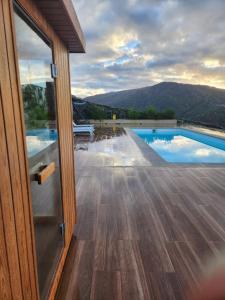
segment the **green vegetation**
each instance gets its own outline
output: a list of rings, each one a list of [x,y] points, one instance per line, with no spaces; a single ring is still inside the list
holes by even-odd
[[[107,114],[104,108],[99,105],[92,105],[92,106],[88,108],[86,114],[87,114],[87,118],[90,119],[98,120],[100,121],[104,119],[107,119]]]
[[[115,114],[117,119],[131,119],[135,120],[148,119],[156,120],[163,119],[175,119],[175,113],[172,109],[168,108],[162,111],[158,111],[154,106],[149,106],[147,109],[140,111],[133,108],[127,109],[115,108],[108,106],[98,104],[94,104],[89,102],[83,101],[83,100],[72,95],[73,103],[74,120],[79,123],[81,119],[82,120],[88,119],[99,120],[103,120],[112,119]]]
[[[163,111],[157,111],[155,107],[151,106],[149,106],[146,110],[142,111],[138,111],[132,108],[130,109],[128,109],[127,116],[128,119],[134,119],[132,120],[143,119],[152,119],[156,120],[161,119],[175,119],[175,112],[171,109],[168,108]]]
[[[156,85],[139,89],[135,89],[99,95],[94,96],[83,99],[86,101],[97,104],[106,105],[114,108],[118,108],[126,110],[131,107],[135,110],[140,111],[146,110],[150,105],[154,106],[157,110],[162,111],[168,108],[172,109],[176,114],[176,118],[179,120],[185,120],[189,122],[193,122],[207,126],[218,128],[225,128],[225,89],[220,89],[207,86],[184,84],[172,82],[163,82]]]
[[[27,129],[32,129],[38,127],[45,127],[46,122],[48,119],[48,106],[46,96],[46,89],[41,87],[40,87],[30,84],[22,86],[22,89],[24,106],[25,116],[26,125]]]

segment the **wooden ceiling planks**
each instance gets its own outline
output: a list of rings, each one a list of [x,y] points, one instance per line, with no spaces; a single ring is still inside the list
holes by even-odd
[[[81,27],[71,0],[34,0],[37,6],[58,35],[66,45],[70,53],[85,53],[85,41],[83,33]]]

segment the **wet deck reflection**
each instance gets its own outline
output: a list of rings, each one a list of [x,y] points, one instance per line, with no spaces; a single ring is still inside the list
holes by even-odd
[[[107,133],[103,130],[100,135],[97,131],[94,140],[90,141],[77,139],[77,146],[86,143],[87,150],[75,150],[77,179],[77,223],[75,233],[78,241],[72,243],[58,295],[58,299],[70,300],[87,299],[97,300],[101,299],[112,300],[122,299],[127,300],[151,299],[158,300],[171,299],[184,300],[193,288],[197,288],[208,258],[215,258],[225,249],[225,187],[224,183],[225,173],[225,168],[197,167],[174,167],[167,165],[154,165],[156,157],[152,156],[146,159],[144,148],[128,134],[124,133],[113,135],[111,130]]]
[[[77,169],[86,167],[95,166],[137,166],[151,166],[151,162],[144,158],[142,153],[140,149],[135,142],[126,132],[123,128],[114,127],[112,128],[97,128],[93,137],[89,136],[78,136],[75,138],[76,150],[76,165]]]

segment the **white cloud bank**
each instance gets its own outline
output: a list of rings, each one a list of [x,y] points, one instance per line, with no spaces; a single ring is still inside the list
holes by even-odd
[[[205,84],[225,88],[225,0],[219,0],[109,0],[74,0],[74,5],[86,37],[87,45],[87,54],[71,54],[72,93],[82,97],[107,92],[135,88],[151,85],[164,81],[172,81],[196,84]]]

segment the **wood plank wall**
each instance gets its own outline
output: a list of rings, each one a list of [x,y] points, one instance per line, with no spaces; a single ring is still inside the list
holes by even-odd
[[[1,276],[0,291],[0,297],[4,299],[12,299],[22,299],[22,288],[21,283],[19,261],[17,249],[16,233],[14,213],[13,208],[13,200],[12,196],[11,187],[9,167],[9,163],[5,131],[3,120],[2,97],[0,92],[0,159],[1,173],[5,176],[1,176],[0,185],[0,216],[1,220],[0,229],[1,230],[0,235],[1,239],[0,244],[0,253],[1,257],[0,262],[0,272]],[[2,31],[0,34],[0,45],[2,45]],[[0,79],[2,76],[2,69],[0,69]],[[1,13],[0,14],[0,20],[2,20]],[[0,65],[2,66],[2,61],[0,61]],[[2,50],[0,46],[0,51]]]
[[[26,152],[24,132],[23,106],[19,82],[17,56],[15,45],[14,26],[12,15],[13,11],[12,1],[0,0],[0,87],[5,88],[0,95],[0,157],[1,173],[5,174],[0,179],[0,218],[3,214],[3,229],[4,234],[0,241],[0,276],[5,277],[1,281],[0,296],[7,295],[4,299],[39,299],[37,281],[37,274],[35,254],[31,200],[29,187],[28,164],[26,158]],[[62,185],[62,193],[64,213],[64,220],[66,225],[65,248],[52,287],[49,299],[54,299],[55,294],[62,270],[73,232],[75,221],[75,195],[74,160],[72,128],[72,114],[69,69],[69,57],[67,49],[46,21],[32,1],[20,0],[20,4],[29,14],[42,31],[44,31],[53,43],[55,62],[58,66],[59,76],[56,80],[56,92],[58,112],[59,132],[59,140],[61,159]]]
[[[32,273],[30,268],[33,264],[33,260],[29,261],[28,242],[24,210],[25,203],[27,203],[23,197],[23,188],[26,188],[26,177],[24,184],[21,177],[20,160],[20,152],[16,130],[19,130],[21,122],[17,125],[15,121],[14,100],[16,101],[15,95],[18,95],[17,90],[17,82],[12,78],[16,73],[14,64],[14,74],[10,67],[13,62],[12,43],[9,38],[8,31],[11,30],[10,13],[11,7],[9,1],[1,1],[0,17],[1,23],[0,27],[1,33],[1,39],[0,43],[1,47],[0,75],[2,114],[0,128],[1,126],[1,172],[5,175],[0,177],[0,183],[1,201],[6,245],[12,296],[13,299],[30,299],[37,294],[36,288],[32,289],[30,277]],[[20,274],[24,274],[23,281]]]

